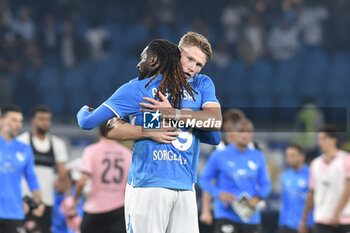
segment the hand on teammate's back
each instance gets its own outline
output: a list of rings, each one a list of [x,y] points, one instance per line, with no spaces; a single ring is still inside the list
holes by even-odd
[[[142,111],[155,111],[159,110],[161,114],[161,118],[164,119],[173,119],[175,116],[175,110],[172,106],[167,98],[160,92],[159,93],[159,101],[149,97],[144,97],[143,100],[146,101],[150,102],[150,104],[148,103],[140,102],[140,105],[146,109],[139,109]]]
[[[168,144],[177,139],[176,137],[179,136],[179,133],[176,128],[172,127],[171,127],[166,123],[164,123],[162,129],[161,129],[158,131],[153,129],[147,130],[148,129],[143,129],[146,133],[148,138],[155,142],[164,144]]]

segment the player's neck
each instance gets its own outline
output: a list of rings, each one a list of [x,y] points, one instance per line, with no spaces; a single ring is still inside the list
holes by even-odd
[[[297,164],[293,169],[297,172],[301,170],[303,166],[303,163],[299,163],[301,164]]]
[[[330,148],[326,151],[324,153],[324,158],[326,162],[330,162],[334,157],[336,157],[338,149],[335,146],[334,148]]]
[[[36,130],[33,130],[33,135],[40,140],[43,141],[46,139],[46,133],[44,134],[40,133]]]
[[[2,130],[1,131],[1,135],[8,143],[12,141],[14,137],[10,137],[12,136]]]
[[[244,152],[247,148],[249,146],[237,143],[235,145],[238,150],[242,152]]]

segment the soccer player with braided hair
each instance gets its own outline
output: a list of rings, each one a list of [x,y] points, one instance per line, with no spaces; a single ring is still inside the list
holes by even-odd
[[[178,232],[199,233],[195,192],[193,186],[197,178],[196,172],[197,168],[199,151],[199,135],[197,129],[184,129],[179,133],[173,132],[172,138],[177,135],[176,141],[172,139],[163,144],[152,141],[151,134],[135,140],[131,167],[129,171],[125,204],[127,231],[137,233],[166,233]],[[181,109],[188,108],[194,109],[193,116],[202,111],[203,107],[215,103],[219,105],[214,90],[209,90],[213,87],[211,79],[204,75],[197,75],[208,59],[206,55],[197,60],[196,55],[185,54],[190,47],[185,47],[181,52],[181,58],[175,44],[162,40],[157,40],[150,43],[141,54],[141,61],[137,66],[139,73],[139,77],[122,86],[106,101],[93,112],[87,105],[80,110],[77,117],[80,126],[85,129],[93,128],[100,122],[115,116],[125,119],[129,117],[131,122],[140,127],[144,124],[146,114],[140,111],[140,105],[146,108],[150,105],[166,107],[163,116],[168,119],[173,119],[172,114],[181,119],[187,118],[182,112],[190,112]],[[188,69],[184,66],[183,59],[187,59]],[[177,115],[175,107],[182,110]],[[217,119],[221,120],[221,112]],[[164,45],[168,49],[161,49]],[[179,79],[174,82],[174,77]],[[159,95],[159,99],[155,96]]]
[[[162,80],[156,92],[155,99],[159,99],[159,93],[169,93],[169,100],[174,108],[180,108],[181,104],[181,101],[184,97],[184,93],[183,89],[185,88],[192,98],[195,99],[193,92],[199,94],[190,85],[187,81],[185,74],[182,68],[180,60],[181,58],[181,53],[177,46],[171,45],[169,41],[163,40],[154,40],[147,46],[147,50],[150,56],[157,56],[160,61],[162,61],[156,69],[147,76],[153,76],[150,80],[145,86],[146,87],[155,79],[161,74],[163,74]]]

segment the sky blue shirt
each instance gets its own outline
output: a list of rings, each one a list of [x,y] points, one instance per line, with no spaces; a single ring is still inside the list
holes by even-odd
[[[194,129],[183,129],[183,131],[177,140],[169,144],[159,144],[147,139],[139,140],[135,140],[133,147],[133,155],[131,167],[129,171],[129,178],[128,183],[136,187],[160,187],[189,190],[193,190],[193,184],[197,179],[197,169],[199,153],[199,143],[198,130]],[[149,82],[150,78],[142,80],[134,79],[120,87],[104,104],[97,109],[109,109],[109,111],[120,118],[131,117],[135,125],[143,125],[143,119],[144,115],[140,110],[139,102],[146,102],[141,99],[147,97],[154,98],[156,91],[162,80],[162,74],[155,78],[146,89],[145,85]],[[195,94],[195,101],[186,90],[184,92],[185,96],[182,100],[181,108],[189,108],[195,111],[201,110],[204,104],[210,102],[218,103],[215,94],[215,88],[210,78],[204,75],[197,74],[187,82],[199,93]],[[89,112],[85,109],[81,109],[78,114],[78,122],[81,128],[95,126],[95,119],[90,120],[88,115],[95,114]],[[98,120],[107,120],[102,117]]]
[[[206,191],[210,193],[214,198],[215,203],[214,214],[215,219],[224,218],[235,222],[247,224],[259,224],[261,220],[260,211],[257,211],[248,222],[245,222],[235,213],[230,205],[226,206],[218,198],[221,192],[228,192],[234,194],[237,198],[244,194],[251,198],[258,195],[261,199],[265,199],[270,192],[271,184],[264,156],[261,152],[255,149],[247,149],[243,152],[239,151],[234,144],[229,144],[225,149],[213,152],[208,161],[200,177],[199,182],[200,186]],[[212,183],[212,179],[216,180],[215,184]]]
[[[14,139],[8,143],[4,138],[0,136],[0,182],[1,186],[0,197],[0,218],[7,219],[14,219],[19,220],[24,219],[24,213],[22,200],[21,179],[22,175],[24,175],[28,183],[28,185],[31,191],[35,190],[39,190],[39,186],[35,172],[34,167],[33,153],[30,146],[18,141],[17,139]]]
[[[286,171],[282,174],[281,180],[282,184],[281,198],[281,202],[279,220],[279,226],[286,226],[293,229],[298,229],[299,224],[301,220],[302,214],[305,206],[307,195],[308,190],[309,168],[307,165],[303,165],[301,169],[297,171],[291,168]],[[309,227],[313,226],[313,218],[311,213],[308,218],[307,225]]]

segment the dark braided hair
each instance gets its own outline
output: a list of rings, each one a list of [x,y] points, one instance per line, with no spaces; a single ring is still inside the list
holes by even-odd
[[[144,86],[147,87],[158,75],[162,74],[163,76],[161,83],[158,88],[155,96],[155,100],[159,98],[159,91],[165,95],[167,91],[169,94],[169,100],[174,108],[180,108],[181,106],[182,98],[184,98],[184,87],[195,101],[194,93],[198,94],[190,85],[187,80],[182,67],[180,59],[181,59],[181,53],[178,46],[166,40],[162,39],[157,39],[150,42],[148,46],[147,53],[152,55],[156,55],[160,62],[159,68],[158,66],[155,71],[151,72],[150,76],[155,73],[154,77]]]

